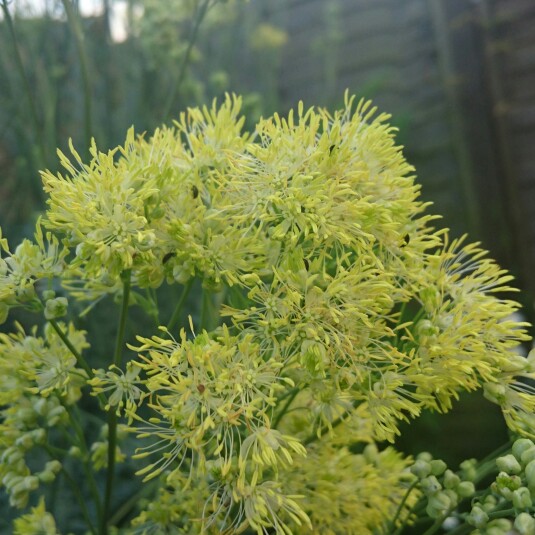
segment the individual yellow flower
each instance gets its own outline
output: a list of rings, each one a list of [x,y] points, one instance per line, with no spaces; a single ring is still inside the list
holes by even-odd
[[[116,412],[119,417],[122,414],[123,410],[127,412],[133,410],[142,393],[140,388],[141,382],[138,378],[141,369],[132,362],[128,362],[126,366],[126,373],[115,365],[111,365],[107,371],[100,369],[94,370],[94,377],[88,380],[88,384],[92,386],[92,395],[97,395],[103,393],[107,393],[107,404],[104,409],[108,410],[112,407],[116,407]]]
[[[136,454],[139,459],[158,451],[166,452],[160,458],[139,472],[151,478],[159,474],[176,460],[179,467],[188,449],[192,450],[200,463],[197,468],[203,470],[204,459],[221,459],[224,471],[228,471],[243,437],[269,424],[269,412],[276,402],[275,394],[292,381],[278,376],[282,365],[275,361],[265,361],[259,347],[249,337],[237,338],[230,335],[225,327],[217,339],[212,339],[206,332],[199,335],[192,341],[186,339],[186,334],[182,330],[180,343],[155,337],[151,339],[138,338],[143,344],[138,351],[148,351],[148,356],[140,355],[142,360],[136,364],[147,374],[145,385],[152,415],[138,429],[140,438],[159,438],[154,445],[141,448]],[[131,416],[140,421],[141,417],[130,412]]]
[[[36,283],[41,279],[49,279],[59,276],[62,272],[67,251],[60,247],[58,240],[50,233],[43,235],[40,219],[36,224],[35,242],[25,238],[12,254],[9,249],[7,240],[1,238],[1,228],[0,232],[0,302],[3,306],[5,311],[4,322],[7,317],[7,310],[13,306],[30,304],[32,301],[36,302]],[[5,259],[1,256],[2,251],[6,254]]]

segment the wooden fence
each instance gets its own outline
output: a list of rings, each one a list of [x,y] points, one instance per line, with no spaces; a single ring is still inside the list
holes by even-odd
[[[281,59],[279,78],[279,94],[282,108],[289,108],[302,98],[306,103],[332,106],[339,103],[346,88],[359,95],[370,96],[381,109],[392,113],[394,122],[401,128],[399,139],[404,144],[407,157],[417,168],[418,179],[423,185],[423,196],[435,203],[434,210],[444,215],[445,224],[457,235],[466,231],[483,242],[501,262],[518,276],[520,284],[535,294],[535,67],[535,1],[529,0],[276,0],[264,7],[264,14],[271,23],[286,30],[289,38]]]

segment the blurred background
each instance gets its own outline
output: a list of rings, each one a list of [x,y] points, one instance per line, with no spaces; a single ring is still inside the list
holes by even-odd
[[[483,244],[500,263],[515,275],[526,317],[532,322],[535,276],[535,0],[177,0],[0,0],[0,225],[12,244],[32,232],[32,226],[44,203],[38,169],[58,169],[56,146],[65,151],[69,137],[82,155],[92,136],[102,150],[121,144],[128,127],[133,124],[138,132],[150,132],[161,123],[170,123],[186,106],[205,103],[229,90],[243,95],[249,125],[276,110],[284,113],[303,99],[306,105],[341,106],[344,91],[371,98],[381,110],[391,113],[408,160],[416,167],[424,199],[434,201],[433,211],[443,215],[443,223],[457,236],[466,232]],[[450,415],[438,417],[427,415],[411,427],[400,447],[412,452],[425,447],[452,461],[487,451],[507,437],[499,415],[485,402],[477,397],[460,403]],[[454,435],[462,437],[454,443],[448,437]]]

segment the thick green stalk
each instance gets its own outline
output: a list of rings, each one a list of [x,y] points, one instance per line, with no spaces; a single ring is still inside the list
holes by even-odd
[[[101,526],[101,535],[106,535],[108,532],[108,519],[110,515],[111,501],[113,490],[116,456],[117,434],[117,416],[114,408],[110,407],[108,414],[108,461],[104,505],[104,509]],[[123,284],[123,291],[122,304],[113,362],[114,366],[121,367],[122,355],[123,350],[128,309],[131,281],[131,270],[127,270],[122,274]]]

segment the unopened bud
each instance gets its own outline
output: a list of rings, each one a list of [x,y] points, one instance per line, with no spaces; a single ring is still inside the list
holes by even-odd
[[[521,512],[516,518],[514,522],[514,527],[517,532],[521,535],[535,535],[535,519],[529,514],[525,512]]]
[[[526,509],[532,507],[532,501],[529,489],[525,487],[521,487],[513,492],[512,499],[513,505],[515,509]]]
[[[60,297],[46,301],[44,315],[47,320],[53,320],[65,316],[67,312],[68,302],[65,297]]]
[[[420,479],[424,478],[431,474],[432,470],[431,463],[423,460],[416,460],[414,464],[410,467],[410,471]]]
[[[485,531],[485,535],[510,535],[512,527],[512,523],[507,519],[502,518],[496,519],[491,521],[486,527]]]
[[[460,484],[461,480],[459,476],[450,470],[446,470],[444,477],[444,486],[449,489],[453,489],[455,488]]]
[[[513,454],[509,454],[504,456],[496,458],[496,464],[499,470],[508,474],[517,474],[521,472],[521,466]]]
[[[444,516],[452,506],[451,498],[444,492],[435,492],[429,499],[426,511],[429,517],[434,518],[438,518]]]
[[[457,486],[456,491],[460,498],[467,498],[472,496],[475,492],[475,486],[473,482],[469,481],[463,481]]]
[[[437,460],[433,460],[430,462],[431,468],[431,474],[435,476],[439,476],[442,475],[447,468],[447,467],[446,463],[442,460],[438,459]]]
[[[521,460],[524,465],[528,464],[530,462],[535,459],[535,445],[532,447],[530,447],[525,450],[521,453]]]
[[[421,487],[423,491],[426,495],[430,495],[442,489],[442,487],[435,476],[429,476],[421,480]]]
[[[472,509],[470,513],[467,518],[467,522],[477,528],[484,528],[487,523],[489,518],[486,512],[480,507],[476,505]]]
[[[468,481],[472,481],[476,478],[477,474],[477,459],[469,459],[464,461],[460,464],[461,472],[462,470],[463,479]]]
[[[535,444],[529,439],[523,438],[515,441],[512,446],[512,452],[515,457],[519,461],[521,461],[523,453],[531,447],[535,447]]]
[[[535,488],[535,460],[531,460],[527,465],[525,469],[525,474],[528,486],[531,488]]]

